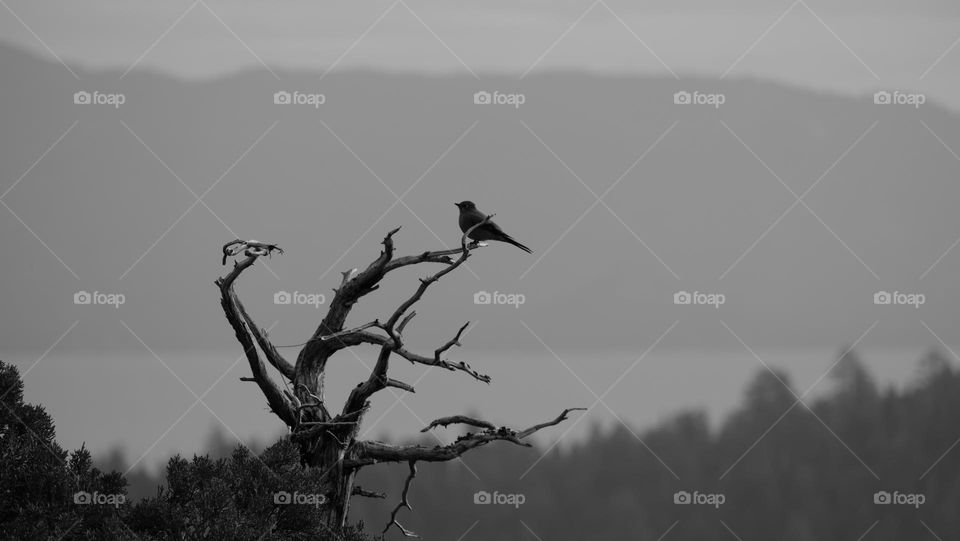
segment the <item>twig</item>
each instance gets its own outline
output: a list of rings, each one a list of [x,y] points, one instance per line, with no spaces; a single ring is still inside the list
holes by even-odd
[[[464,424],[486,429],[491,430],[496,430],[495,426],[488,422],[461,415],[452,416],[440,418],[433,421],[427,426],[420,431],[420,432],[424,433],[437,426],[445,427],[451,424]]]
[[[354,495],[371,498],[386,499],[386,493],[366,490],[359,486],[355,485],[352,490],[352,495]]]
[[[396,332],[398,335],[402,335],[403,331],[406,326],[418,313],[414,310],[413,310],[403,318],[397,327]]]
[[[408,499],[409,488],[417,472],[415,459],[409,462],[409,474],[406,479],[400,503],[392,510],[390,521],[383,530],[382,534],[385,534],[394,524],[398,528],[405,537],[419,538],[419,535],[407,529],[399,523],[396,517],[401,508],[412,509]]]
[[[434,356],[435,360],[439,362],[441,361],[440,356],[449,349],[454,346],[460,347],[462,345],[459,341],[463,333],[468,327],[470,324],[469,320],[460,328],[454,337],[442,346],[436,350]]]
[[[359,332],[372,327],[381,327],[379,320],[375,320],[351,329],[338,331],[338,332],[326,335],[320,337],[320,340],[325,341]]]
[[[587,408],[567,408],[556,418],[551,421],[535,425],[517,434],[518,439],[523,439],[544,428],[556,425],[567,419],[568,414],[573,411],[587,411]]]

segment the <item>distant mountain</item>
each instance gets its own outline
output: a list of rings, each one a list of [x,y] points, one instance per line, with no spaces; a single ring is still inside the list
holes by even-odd
[[[647,346],[677,318],[684,322],[664,345],[737,344],[717,320],[721,319],[751,344],[834,345],[854,341],[874,320],[882,320],[872,342],[931,344],[920,318],[948,342],[960,339],[952,317],[960,295],[955,279],[960,250],[953,251],[920,278],[960,235],[958,161],[941,143],[960,151],[960,118],[931,102],[916,108],[822,94],[752,80],[658,79],[547,72],[526,78],[450,76],[334,70],[331,74],[256,71],[204,83],[186,82],[148,71],[83,73],[76,79],[58,63],[0,46],[0,165],[2,177],[3,202],[27,224],[0,208],[0,293],[7,308],[0,315],[0,342],[6,348],[45,348],[76,319],[83,322],[68,339],[70,348],[141,347],[119,323],[122,318],[151,347],[235,347],[216,300],[213,280],[221,273],[220,246],[236,235],[279,243],[287,253],[266,262],[279,280],[264,268],[249,271],[237,288],[261,326],[279,322],[271,334],[277,342],[291,344],[304,340],[321,315],[312,307],[273,305],[274,291],[331,292],[345,269],[364,265],[378,254],[383,233],[402,224],[396,243],[402,253],[441,247],[424,223],[450,247],[459,241],[454,201],[471,199],[535,252],[530,256],[508,246],[490,246],[470,260],[471,271],[448,277],[428,294],[409,333],[414,344],[434,346],[464,320],[480,321],[470,345],[540,346],[518,322],[523,319],[550,346]],[[357,323],[376,317],[415,287],[415,271],[396,278],[357,308]],[[674,291],[723,292],[727,301],[720,309],[673,305]],[[923,292],[927,303],[920,308],[873,305],[877,290]],[[79,290],[124,293],[126,302],[119,308],[73,304],[72,295]],[[524,294],[526,303],[519,307],[474,305],[473,294],[481,290]],[[677,91],[724,94],[722,106],[673,104]],[[478,91],[524,94],[522,106],[473,103]],[[74,93],[124,94],[121,106],[74,104]],[[274,104],[277,91],[324,95],[323,105]],[[659,143],[585,216],[592,204],[660,137]],[[804,201],[779,219],[796,200],[771,171],[799,196],[823,175]],[[48,154],[42,155],[75,121],[76,125]]]

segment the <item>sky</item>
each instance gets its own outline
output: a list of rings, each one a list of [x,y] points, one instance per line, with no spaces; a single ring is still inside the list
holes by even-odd
[[[282,2],[180,1],[161,2],[102,0],[32,2],[28,0],[7,0],[0,12],[0,33],[4,40],[95,69],[155,69],[185,77],[205,78],[244,68],[268,66],[320,70],[349,66],[478,74],[501,71],[523,76],[538,70],[561,67],[595,71],[637,73],[682,77],[694,74],[724,77],[753,76],[839,92],[864,92],[881,86],[918,90],[947,103],[958,106],[958,9],[948,1],[827,2],[822,0],[770,2],[740,0],[719,5],[709,2],[538,1],[473,3],[428,1],[326,2],[291,0]]]
[[[410,335],[416,347],[428,352],[466,320],[474,324],[457,354],[494,375],[494,386],[478,386],[445,373],[397,369],[426,387],[402,404],[387,396],[378,405],[371,435],[410,433],[435,416],[480,409],[496,420],[524,425],[568,406],[599,406],[570,432],[582,436],[593,422],[649,426],[687,408],[704,407],[714,420],[732,408],[751,374],[768,366],[787,367],[800,391],[827,378],[838,351],[855,344],[883,383],[906,384],[924,351],[957,351],[955,271],[960,223],[955,207],[960,143],[960,8],[949,2],[733,2],[720,9],[709,2],[266,2],[0,1],[0,126],[0,241],[7,255],[0,262],[0,356],[23,371],[29,401],[47,405],[68,448],[86,442],[97,452],[122,443],[131,458],[155,464],[176,450],[199,451],[214,424],[244,439],[269,437],[281,431],[254,388],[238,380],[248,372],[216,301],[212,280],[224,272],[218,248],[236,236],[277,242],[288,251],[249,270],[238,289],[253,314],[279,344],[300,344],[313,329],[324,304],[276,304],[280,291],[330,296],[342,270],[364,265],[377,253],[383,232],[400,224],[399,251],[411,253],[456,244],[454,200],[473,199],[534,252],[532,256],[502,245],[484,248],[462,273],[447,278],[425,300]],[[355,315],[357,325],[395,304],[417,273],[406,273],[363,302]],[[326,104],[283,108],[269,99],[275,91],[323,91]],[[75,91],[119,91],[127,102],[117,107],[76,104]],[[475,104],[475,91],[521,92],[526,102],[520,107]],[[726,101],[720,108],[672,102],[677,91],[720,92]],[[871,97],[877,89],[926,98],[922,107],[877,105]],[[343,354],[333,375],[348,388],[364,374],[363,363]],[[874,304],[878,291],[924,295],[925,304]],[[477,304],[472,296],[484,291],[523,295],[523,304]],[[677,304],[675,294],[724,294],[723,305]],[[82,292],[101,295],[89,305],[71,300]]]

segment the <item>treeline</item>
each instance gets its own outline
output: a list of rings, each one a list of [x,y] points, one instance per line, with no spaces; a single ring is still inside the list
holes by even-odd
[[[322,471],[301,469],[298,449],[285,438],[255,457],[243,447],[236,448],[228,458],[216,460],[206,457],[170,458],[162,487],[156,488],[153,496],[132,502],[127,490],[127,480],[117,471],[106,473],[94,466],[89,452],[83,448],[70,453],[56,443],[53,421],[42,406],[24,403],[22,380],[16,367],[0,362],[0,540],[199,540],[307,540],[370,541],[374,538],[362,533],[362,524],[332,535],[312,507],[304,505],[278,505],[277,495],[283,491],[316,495],[322,488]]]
[[[685,413],[651,430],[635,433],[622,425],[605,433],[598,429],[575,445],[558,447],[539,459],[545,450],[495,444],[466,455],[463,463],[421,464],[409,496],[414,510],[401,510],[399,520],[424,538],[437,540],[474,539],[522,540],[719,539],[809,541],[817,540],[960,539],[960,374],[942,353],[932,352],[920,361],[913,383],[900,389],[879,389],[861,360],[851,353],[842,358],[830,374],[829,391],[801,404],[786,375],[762,370],[752,380],[739,407],[719,427],[711,428],[704,413]],[[155,525],[187,514],[193,536],[206,533],[197,526],[209,520],[224,532],[235,519],[245,521],[244,532],[276,519],[276,509],[253,497],[273,483],[259,462],[219,437],[212,440],[212,456],[232,454],[228,461],[172,459],[163,479],[130,476],[130,493],[151,495],[144,510],[123,516],[126,523]],[[385,501],[354,497],[350,520],[364,520],[369,531],[378,535],[398,500],[408,468],[405,464],[364,468],[357,481],[364,489],[388,493]],[[263,462],[286,472],[296,469],[295,452],[283,441],[262,452]],[[107,469],[125,470],[121,455],[114,455]],[[2,478],[3,511],[11,500],[6,478]],[[153,538],[164,538],[166,530],[141,529]],[[296,524],[310,528],[309,513],[297,516]],[[98,482],[117,484],[117,479],[97,473]],[[271,538],[296,538],[287,529]],[[5,470],[8,444],[2,443]],[[400,538],[395,529],[387,539]],[[0,444],[9,436],[0,432]]]
[[[786,375],[761,370],[749,385],[739,408],[713,431],[703,413],[684,413],[670,422],[636,435],[622,426],[605,435],[597,433],[563,452],[552,452],[530,470],[542,451],[502,445],[468,455],[464,464],[422,465],[410,497],[415,510],[401,512],[407,526],[433,540],[457,539],[471,528],[468,539],[528,540],[649,539],[681,540],[723,539],[805,541],[844,540],[960,539],[960,374],[942,353],[932,352],[919,361],[915,380],[903,389],[879,389],[863,363],[853,352],[844,356],[822,384],[830,390],[807,405],[798,402]],[[388,489],[393,497],[385,502],[359,504],[353,516],[380,525],[396,499],[407,468],[403,466],[363,470],[359,482],[371,489]],[[525,495],[522,506],[473,503],[477,490]],[[715,505],[673,503],[680,490]]]

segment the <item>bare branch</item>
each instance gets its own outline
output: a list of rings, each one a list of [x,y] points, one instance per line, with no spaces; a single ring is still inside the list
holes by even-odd
[[[337,351],[361,342],[348,340],[349,334],[341,335],[347,318],[352,308],[362,297],[379,288],[379,283],[387,273],[402,267],[426,262],[447,263],[446,273],[460,265],[450,257],[455,254],[460,254],[462,259],[466,258],[468,251],[483,246],[483,243],[473,242],[467,244],[466,234],[462,236],[460,248],[424,252],[418,255],[406,256],[394,259],[394,246],[392,237],[400,228],[396,228],[388,232],[382,242],[384,248],[378,258],[369,264],[367,268],[360,272],[353,270],[343,273],[343,278],[332,299],[326,314],[310,338],[304,343],[296,362],[297,383],[311,382],[322,378],[327,360]],[[393,321],[388,332],[391,338],[397,342],[396,350],[401,347],[398,333],[393,330],[398,321]],[[337,335],[338,340],[322,340],[321,337]],[[398,327],[401,332],[407,323],[403,323]],[[406,311],[409,305],[400,312]],[[404,319],[409,323],[409,318]]]
[[[359,486],[355,485],[352,490],[352,495],[373,498],[386,499],[386,493],[366,490]]]
[[[415,393],[414,387],[401,381],[392,378],[388,378],[385,383],[385,386],[390,387],[398,388],[406,391],[411,393]]]
[[[417,472],[415,459],[409,462],[409,473],[406,479],[400,503],[394,508],[391,514],[391,519],[382,532],[383,535],[394,525],[398,528],[405,537],[419,538],[418,535],[402,526],[397,520],[396,515],[402,507],[412,511],[412,507],[409,502],[408,495],[410,486]]]
[[[354,468],[385,462],[421,461],[432,462],[448,461],[459,457],[468,451],[494,441],[506,441],[526,447],[532,446],[523,440],[545,427],[556,425],[565,420],[571,411],[585,410],[585,408],[567,408],[556,419],[533,426],[520,432],[504,427],[463,435],[451,444],[431,447],[420,445],[395,445],[374,441],[359,441],[354,444],[353,459],[344,461],[345,467]]]
[[[396,329],[396,334],[401,335],[406,326],[418,313],[414,310],[413,310],[402,319]]]
[[[431,422],[427,427],[423,428],[420,432],[427,432],[432,428],[439,426],[445,427],[451,424],[465,424],[480,428],[491,430],[497,429],[494,425],[488,422],[461,415],[454,415],[437,419]]]
[[[490,215],[464,232],[461,239],[460,257],[432,276],[420,280],[420,285],[415,293],[396,309],[384,325],[377,320],[346,331],[337,330],[321,337],[322,341],[337,337],[340,348],[365,342],[381,345],[381,354],[376,367],[367,382],[354,389],[345,407],[344,412],[350,411],[362,405],[371,394],[387,386],[399,386],[397,382],[386,377],[389,353],[395,351],[412,362],[442,367],[452,370],[461,370],[481,381],[489,382],[489,377],[480,374],[473,370],[465,363],[451,363],[440,359],[440,355],[454,345],[459,345],[459,339],[469,323],[461,327],[453,339],[436,350],[433,359],[413,354],[403,349],[400,335],[407,324],[416,315],[415,311],[405,314],[423,295],[429,286],[461,265],[470,255],[470,247],[477,243],[467,244],[468,236],[473,230],[489,221],[494,215]],[[397,230],[388,233],[383,242],[385,248],[380,258],[338,290],[335,301],[357,280],[365,279],[369,276],[379,280],[386,271],[393,249],[392,236]],[[431,257],[430,252],[426,252],[420,256],[406,258],[405,265]],[[377,327],[386,331],[389,339],[373,333],[363,332],[372,327]],[[412,392],[412,387],[403,383],[401,387]],[[448,254],[434,257],[443,257],[449,259]],[[356,336],[358,340],[347,340]]]
[[[297,417],[291,404],[274,381],[270,377],[265,364],[258,353],[251,332],[255,336],[259,333],[248,316],[244,316],[244,310],[233,289],[233,285],[235,281],[243,271],[253,265],[259,255],[251,255],[240,262],[235,262],[234,267],[225,277],[218,279],[216,283],[221,292],[221,303],[224,313],[244,351],[251,369],[253,378],[266,398],[271,410],[283,420],[287,425],[292,427],[296,425]],[[236,240],[224,246],[224,253],[228,253],[228,247],[237,245]],[[265,336],[260,337],[266,340]]]
[[[340,287],[336,291],[326,315],[313,335],[314,340],[340,331],[351,308],[360,298],[378,288],[378,283],[386,272],[385,267],[392,260],[394,249],[392,237],[400,228],[398,227],[388,232],[382,242],[384,248],[378,258],[369,264],[367,268],[360,272],[349,271],[349,277],[345,274]]]
[[[554,426],[566,420],[569,413],[573,411],[587,411],[587,408],[567,408],[556,418],[551,421],[535,425],[517,434],[518,439],[523,439],[546,427]]]
[[[259,328],[247,312],[243,304],[237,301],[237,308],[244,319],[248,328],[263,352],[268,362],[289,380],[293,380],[295,373],[294,367],[284,358],[270,341],[266,329]]]
[[[357,327],[350,329],[340,331],[319,337],[321,341],[327,341],[336,338],[338,338],[362,331],[372,327],[381,327],[380,321],[374,320]]]
[[[235,299],[236,306],[251,332],[272,365],[286,377],[292,379],[294,371],[292,366],[282,357],[267,337],[267,333],[256,325],[239,299]],[[237,239],[224,245],[223,250],[224,257],[223,261],[225,265],[227,255],[235,255],[247,247],[252,247],[269,255],[274,249],[282,254],[283,250],[277,246],[264,244],[257,241],[244,241]],[[254,263],[259,255],[250,255],[244,260],[235,264],[233,269],[226,277],[218,279],[216,283],[223,293],[228,290],[232,291],[233,284],[242,272]]]
[[[429,286],[461,265],[470,255],[466,236],[480,225],[489,221],[492,216],[488,216],[484,220],[470,228],[461,236],[461,257],[440,271],[425,279],[421,279],[417,291],[396,309],[385,324],[379,324],[378,320],[344,334],[339,331],[330,334],[340,338],[358,335],[368,328],[376,326],[386,331],[390,338],[388,343],[385,339],[381,344],[381,350],[376,364],[367,380],[359,385],[350,393],[343,410],[345,414],[365,408],[368,399],[375,393],[387,387],[397,387],[414,393],[413,386],[388,378],[389,357],[393,351],[403,347],[395,328],[408,309],[421,298]],[[436,351],[434,361],[429,364],[443,365],[439,358],[440,354],[457,342],[466,326],[460,329],[455,338]],[[392,230],[384,240],[386,258],[392,253],[392,235],[397,230]],[[361,279],[370,269],[356,276],[355,280]],[[403,326],[411,319],[412,315],[404,318]],[[461,363],[461,370],[469,371],[465,364]],[[341,291],[352,285],[352,280]],[[449,364],[452,368],[457,365]],[[341,339],[341,344],[346,343]],[[339,291],[337,297],[341,296]]]
[[[386,462],[420,461],[431,462],[443,462],[455,459],[469,451],[493,441],[507,441],[524,446],[530,446],[516,439],[516,434],[510,431],[488,431],[461,436],[454,443],[429,447],[421,445],[394,445],[376,441],[359,441],[355,443],[356,449],[356,458],[344,461],[344,466],[356,468]]]
[[[337,351],[347,346],[345,340],[321,340],[322,337],[340,333],[352,308],[362,297],[379,288],[379,283],[385,274],[387,264],[392,260],[394,249],[392,237],[400,228],[395,228],[387,233],[382,242],[384,247],[379,257],[369,264],[367,268],[360,272],[350,271],[343,276],[340,287],[336,289],[326,314],[300,353],[296,363],[297,383],[309,382],[311,386],[322,380],[327,360]]]
[[[365,409],[367,404],[367,400],[376,392],[386,387],[388,382],[387,373],[389,358],[392,352],[389,347],[382,347],[376,363],[367,380],[361,383],[354,388],[349,395],[342,411],[342,415]]]
[[[453,260],[449,256],[460,254],[462,252],[462,248],[448,249],[424,252],[418,255],[406,256],[397,258],[388,263],[384,269],[388,272],[406,266],[427,262],[452,264]],[[484,244],[476,242],[471,242],[467,247],[472,250],[484,246]]]
[[[435,360],[439,361],[442,354],[454,346],[460,347],[461,345],[459,341],[463,333],[468,327],[470,324],[469,320],[460,328],[454,337],[442,346],[435,351]]]
[[[430,285],[436,282],[441,278],[454,270],[465,262],[470,256],[470,251],[467,241],[468,237],[476,228],[486,224],[492,219],[493,215],[488,215],[481,221],[467,229],[463,234],[461,238],[461,244],[460,257],[452,263],[433,275],[420,280],[420,284],[416,292],[399,306],[383,326],[384,329],[398,347],[402,345],[398,336],[395,331],[396,324],[411,306],[420,300]]]
[[[490,383],[491,379],[488,375],[482,374],[475,370],[466,362],[456,362],[440,359],[438,355],[430,357],[414,353],[402,347],[394,347],[392,339],[372,332],[361,332],[350,337],[344,338],[344,345],[355,345],[359,343],[366,343],[390,347],[396,354],[406,359],[412,363],[438,367],[453,371],[462,371],[477,380],[486,383]]]

